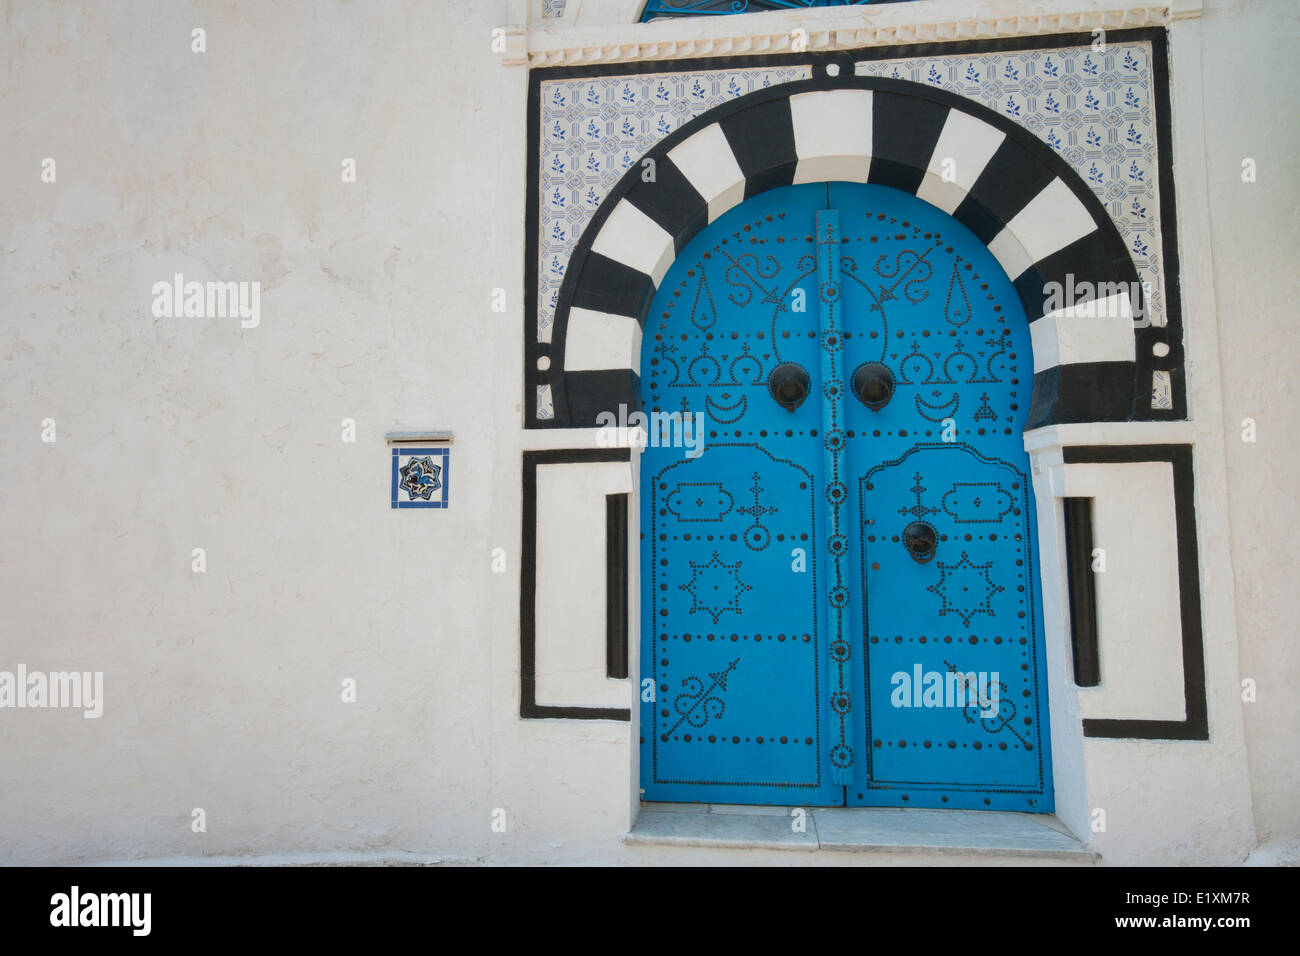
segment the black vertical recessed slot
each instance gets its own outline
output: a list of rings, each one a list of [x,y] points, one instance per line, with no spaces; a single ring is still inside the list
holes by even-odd
[[[606,605],[607,615],[606,630],[607,674],[608,678],[623,679],[628,678],[628,607],[627,603],[628,585],[628,494],[606,494],[606,532],[607,554],[606,577]]]
[[[1074,679],[1077,686],[1092,687],[1100,683],[1099,649],[1098,645],[1095,576],[1092,566],[1094,545],[1093,538],[1093,498],[1068,497],[1063,499],[1064,509]]]

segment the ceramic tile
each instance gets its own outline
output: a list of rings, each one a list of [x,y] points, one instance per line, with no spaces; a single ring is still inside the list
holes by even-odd
[[[1153,373],[1153,382],[1151,404],[1152,409],[1168,410],[1173,408],[1172,391],[1172,382],[1169,372],[1156,369]]]
[[[443,447],[393,447],[391,451],[391,507],[396,508],[447,508],[449,504],[449,467],[450,449]]]

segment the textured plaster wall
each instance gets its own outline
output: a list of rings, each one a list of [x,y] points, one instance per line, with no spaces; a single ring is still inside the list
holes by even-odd
[[[1294,637],[1300,613],[1300,589],[1295,584],[1295,536],[1300,524],[1296,438],[1300,433],[1299,348],[1296,331],[1300,310],[1300,179],[1297,175],[1300,139],[1295,113],[1300,66],[1294,51],[1300,39],[1300,7],[1289,0],[1209,0],[1199,29],[1203,46],[1204,129],[1209,229],[1222,375],[1229,509],[1242,677],[1256,680],[1258,701],[1244,706],[1255,816],[1260,841],[1300,840],[1300,702],[1300,645]],[[1241,422],[1250,417],[1257,423],[1257,441],[1242,442]],[[1256,182],[1242,182],[1242,160],[1255,159]]]
[[[518,430],[524,71],[501,68],[489,31],[512,17],[506,2],[5,3],[0,35],[0,303],[0,609],[0,668],[103,670],[107,703],[98,721],[62,710],[0,711],[0,861],[19,862],[291,851],[421,849],[449,856],[487,856],[491,808],[512,806],[493,781],[522,762],[496,734],[515,706],[518,456],[503,440]],[[454,507],[445,513],[391,511],[386,430],[454,427]],[[232,319],[154,319],[150,285],[178,271],[189,279],[261,281],[261,326],[249,330]],[[488,553],[500,534],[512,574],[491,574]],[[493,287],[511,290],[506,315],[489,310]],[[57,159],[57,183],[40,182],[42,158]],[[192,28],[207,29],[207,53],[191,52]],[[57,420],[57,443],[40,442],[43,418]],[[207,811],[207,834],[190,832],[194,807]],[[194,547],[206,548],[207,573],[190,572]],[[357,159],[357,183],[341,182],[343,158]],[[357,442],[341,442],[341,419],[356,419]],[[357,703],[341,702],[342,679],[356,679]]]
[[[521,364],[526,73],[490,50],[490,29],[527,18],[522,0],[249,3],[4,3],[0,45],[0,668],[103,670],[106,700],[100,720],[61,710],[0,711],[0,862],[62,862],[224,854],[401,853],[498,861],[713,861],[725,851],[621,848],[633,792],[633,724],[518,720]],[[1205,226],[1189,238],[1200,304],[1220,326],[1199,351],[1194,402],[1231,422],[1257,417],[1261,441],[1245,446],[1228,430],[1226,494],[1220,456],[1197,481],[1216,567],[1207,572],[1213,744],[1146,744],[1112,760],[1113,742],[1089,743],[1091,789],[1128,790],[1125,807],[1152,807],[1137,783],[1153,768],[1192,787],[1232,776],[1204,821],[1159,799],[1169,829],[1102,847],[1109,860],[1234,861],[1251,848],[1233,657],[1260,682],[1260,703],[1245,706],[1256,823],[1262,838],[1297,834],[1294,617],[1285,534],[1296,525],[1293,469],[1295,245],[1294,127],[1272,112],[1294,80],[1292,4],[1208,1],[1204,26],[1178,25],[1175,50],[1204,51],[1205,132],[1178,87],[1178,136],[1205,137],[1199,174]],[[387,430],[453,428],[451,506],[447,512],[390,510]],[[178,271],[188,279],[262,282],[261,326],[242,330],[237,319],[155,319],[149,287]],[[1241,152],[1259,160],[1260,183],[1240,184]],[[1219,825],[1225,813],[1236,821],[1214,837],[1187,839],[1189,830]],[[207,29],[207,53],[190,52],[192,28]],[[344,157],[357,159],[357,183],[339,181]],[[57,443],[40,442],[42,419],[57,420]],[[57,160],[57,183],[40,182],[43,158]],[[194,547],[206,548],[207,573],[191,573]],[[357,442],[341,442],[341,419],[356,419]],[[339,700],[344,678],[357,680],[357,703]],[[190,830],[194,807],[207,811],[207,833]],[[491,291],[507,290],[507,312],[491,312]],[[506,573],[490,571],[494,547],[506,549]],[[493,809],[506,810],[506,833],[490,830]],[[1189,312],[1189,337],[1214,330]],[[815,862],[804,854],[770,855],[777,862]],[[1221,396],[1215,371],[1220,347],[1226,364]]]

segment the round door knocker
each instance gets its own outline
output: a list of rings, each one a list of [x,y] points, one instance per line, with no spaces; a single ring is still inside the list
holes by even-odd
[[[877,411],[884,407],[891,399],[895,389],[894,377],[888,367],[879,362],[868,362],[858,366],[853,375],[851,384],[854,394],[870,409]]]
[[[921,521],[914,521],[906,526],[902,535],[903,543],[911,557],[919,563],[928,562],[934,556],[936,548],[936,536],[935,529],[929,523]]]
[[[769,390],[775,400],[787,410],[793,412],[803,403],[809,392],[810,378],[806,370],[798,364],[787,362],[779,365],[771,372],[768,382]]]

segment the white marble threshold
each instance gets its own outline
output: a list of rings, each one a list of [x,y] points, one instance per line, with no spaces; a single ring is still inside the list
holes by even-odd
[[[628,845],[663,845],[819,851],[866,852],[1007,857],[1011,856],[1067,860],[1080,863],[1099,863],[1101,855],[1082,844],[1055,816],[1000,811],[881,808],[807,808],[799,828],[790,808],[731,805],[643,803],[636,823],[624,839]]]

